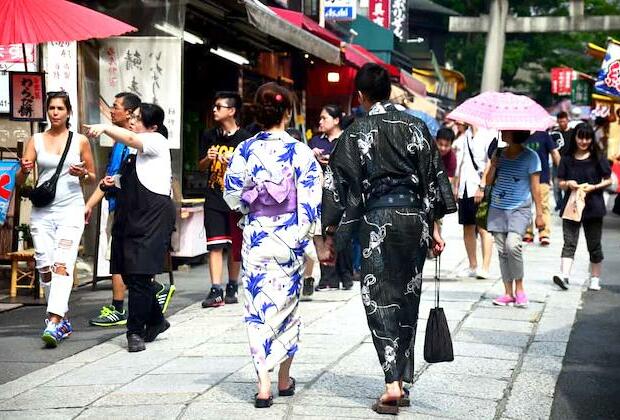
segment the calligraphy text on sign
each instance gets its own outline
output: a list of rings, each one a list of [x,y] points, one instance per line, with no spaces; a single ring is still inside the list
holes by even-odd
[[[390,28],[390,0],[370,0],[369,5],[369,16],[370,20],[376,24],[385,28]]]

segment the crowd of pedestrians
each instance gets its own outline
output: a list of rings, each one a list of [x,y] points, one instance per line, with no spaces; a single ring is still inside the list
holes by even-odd
[[[442,218],[458,209],[458,221],[462,226],[467,265],[457,276],[488,280],[495,243],[504,289],[493,302],[497,306],[527,307],[523,254],[524,242],[549,246],[553,204],[563,219],[563,245],[559,273],[550,280],[564,290],[568,289],[579,232],[583,226],[590,258],[590,290],[601,289],[602,221],[606,211],[603,192],[611,183],[611,169],[604,150],[607,144],[601,130],[583,122],[570,129],[567,113],[557,114],[557,131],[495,131],[448,121],[433,138],[425,124],[389,101],[391,85],[386,69],[370,63],[358,71],[355,82],[363,115],[352,119],[338,105],[328,104],[321,109],[317,135],[306,141],[300,133],[289,128],[295,99],[291,91],[273,82],[259,87],[254,102],[257,129],[246,130],[240,126],[243,99],[235,92],[217,92],[211,109],[215,125],[200,137],[198,165],[207,180],[204,209],[211,286],[201,307],[214,308],[243,301],[243,317],[248,333],[250,353],[257,375],[256,408],[272,406],[270,373],[278,367],[278,397],[294,396],[296,383],[289,370],[300,345],[299,301],[310,299],[315,291],[350,290],[359,277],[363,307],[387,388],[372,407],[378,413],[395,414],[410,402],[405,382],[412,382],[414,346],[425,259],[442,254],[445,244],[441,236]],[[164,270],[176,214],[171,195],[172,168],[164,112],[158,105],[141,102],[135,94],[119,92],[110,110],[110,123],[84,126],[88,137],[110,136],[114,142],[104,176],[86,203],[80,184],[97,182],[89,139],[70,130],[71,105],[65,92],[50,92],[45,103],[51,126],[28,141],[16,180],[21,184],[37,164],[38,172],[37,190],[57,176],[53,201],[33,208],[31,219],[37,266],[48,303],[45,329],[41,337],[48,347],[55,347],[74,331],[67,317],[73,271],[84,226],[105,197],[107,205],[108,253],[112,276],[112,300],[89,323],[102,327],[126,325],[129,352],[139,352],[171,326],[164,315],[176,288],[155,282],[154,276]],[[484,224],[480,222],[479,210],[486,193],[489,205]],[[312,264],[319,263],[320,279],[315,285]],[[129,290],[128,309],[124,308],[125,288]],[[476,255],[480,245],[482,261]]]

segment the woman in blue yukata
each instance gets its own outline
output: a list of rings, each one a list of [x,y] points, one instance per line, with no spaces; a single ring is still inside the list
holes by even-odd
[[[293,396],[295,389],[295,380],[289,376],[290,365],[297,350],[301,323],[297,311],[304,270],[304,252],[320,222],[321,184],[322,172],[311,150],[304,144],[291,137],[285,130],[290,120],[292,107],[292,95],[288,90],[274,83],[267,83],[259,88],[256,95],[257,121],[265,129],[239,145],[235,150],[225,175],[224,198],[231,209],[243,213],[242,276],[245,298],[244,313],[253,361],[258,377],[258,392],[254,400],[257,409],[272,406],[270,371],[279,364],[278,383],[279,396]]]

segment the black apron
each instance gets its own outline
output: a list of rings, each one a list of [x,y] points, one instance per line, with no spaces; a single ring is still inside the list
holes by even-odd
[[[111,267],[110,272],[114,274],[138,274],[155,275],[163,272],[165,262],[175,221],[175,208],[174,204],[169,196],[155,193],[147,189],[140,181],[136,172],[136,155],[132,154],[127,157],[120,171],[121,179],[121,188],[117,198],[117,204],[112,232],[111,259]]]

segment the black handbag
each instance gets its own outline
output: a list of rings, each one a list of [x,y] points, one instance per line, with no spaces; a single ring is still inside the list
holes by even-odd
[[[44,207],[50,204],[54,200],[56,191],[57,182],[63,167],[72,140],[73,132],[69,131],[69,134],[67,142],[61,158],[55,172],[49,180],[47,180],[29,192],[28,196],[34,207]]]
[[[424,347],[424,358],[427,363],[449,362],[454,360],[453,347],[448,324],[443,308],[439,307],[440,262],[439,255],[435,260],[435,307],[431,309],[428,319],[426,329]]]

